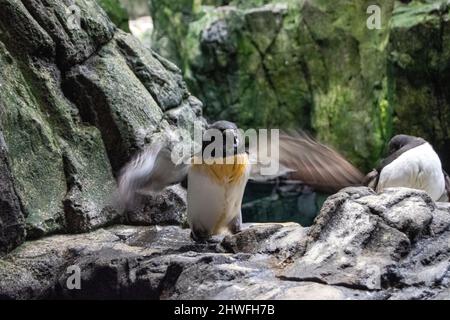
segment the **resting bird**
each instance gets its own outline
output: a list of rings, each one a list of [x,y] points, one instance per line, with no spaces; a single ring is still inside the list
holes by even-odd
[[[213,142],[204,134],[201,154],[193,154],[190,163],[175,164],[170,158],[170,147],[162,143],[153,143],[125,166],[119,177],[119,192],[124,202],[132,202],[136,194],[146,194],[160,191],[169,185],[181,182],[187,177],[187,193],[188,221],[191,228],[191,237],[198,242],[208,241],[212,236],[228,232],[233,234],[240,231],[242,222],[241,205],[246,184],[249,179],[263,179],[260,173],[261,161],[249,159],[249,154],[269,154],[261,144],[255,147],[260,149],[246,152],[235,124],[225,121],[220,121],[211,125],[208,129],[217,129],[222,134],[224,143],[222,152],[212,153],[206,158],[205,153]],[[334,150],[317,142],[303,134],[295,133],[284,133],[279,135],[279,169],[272,177],[288,174],[291,179],[299,180],[322,191],[335,192],[346,186],[361,185],[365,176]],[[223,160],[222,163],[216,163],[206,160]],[[226,140],[232,140],[232,144],[225,144]]]
[[[378,192],[382,192],[385,188],[396,187],[404,187],[426,191],[434,201],[448,201],[450,197],[450,178],[443,169],[440,159],[430,144],[424,139],[412,136],[404,135],[397,135],[388,143],[388,156],[381,163],[378,168],[367,175],[366,180],[366,184]]]

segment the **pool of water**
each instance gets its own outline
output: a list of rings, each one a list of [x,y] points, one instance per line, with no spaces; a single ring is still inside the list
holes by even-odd
[[[244,222],[296,222],[304,226],[310,226],[322,207],[329,194],[315,192],[307,186],[298,182],[288,181],[284,181],[256,182],[250,181],[247,186],[243,201],[242,212]]]

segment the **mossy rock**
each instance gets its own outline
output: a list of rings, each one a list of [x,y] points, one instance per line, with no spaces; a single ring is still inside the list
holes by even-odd
[[[125,214],[116,199],[116,176],[121,168],[134,154],[157,136],[187,131],[197,120],[203,123],[201,103],[189,94],[179,69],[168,61],[142,46],[139,41],[116,27],[95,1],[76,0],[75,4],[81,9],[81,28],[74,30],[67,25],[55,27],[68,20],[60,18],[72,13],[64,2],[54,0],[21,3],[13,0],[0,0],[0,98],[0,173],[2,178],[0,200],[0,254],[9,251],[22,242],[26,228],[28,240],[54,233],[74,233],[87,232],[125,219]],[[11,231],[7,238],[3,235],[6,229]],[[2,212],[8,206],[9,212]]]

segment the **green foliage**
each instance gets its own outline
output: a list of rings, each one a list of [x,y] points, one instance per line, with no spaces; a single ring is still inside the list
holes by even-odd
[[[129,17],[127,12],[123,5],[122,5],[120,0],[97,0],[100,5],[105,11],[108,15],[111,20],[121,29],[129,33],[129,24],[128,26]]]

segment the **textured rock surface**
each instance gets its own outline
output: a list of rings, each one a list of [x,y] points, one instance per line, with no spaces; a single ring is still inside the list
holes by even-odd
[[[189,230],[174,226],[158,227],[117,226],[81,235],[54,236],[27,243],[0,260],[0,297],[16,299],[43,298],[207,299],[449,299],[450,235],[450,205],[436,204],[424,193],[406,189],[388,190],[380,196],[365,188],[345,190],[329,198],[314,225],[308,229],[295,224],[263,224],[249,225],[239,234],[225,237],[216,244],[200,245],[189,239]],[[67,268],[74,265],[81,269],[81,290],[68,290],[66,283],[72,272],[67,272]]]
[[[7,213],[15,216],[19,229],[23,227],[22,216],[26,217],[27,237],[31,239],[54,233],[73,233],[84,232],[123,220],[123,216],[114,207],[115,175],[132,154],[154,139],[156,135],[174,134],[180,129],[188,129],[196,120],[201,120],[201,103],[190,95],[183,82],[180,72],[174,65],[143,47],[131,36],[118,29],[95,1],[82,0],[72,1],[22,1],[0,0],[0,121],[0,125],[8,152],[1,157],[2,172],[12,179],[12,186],[2,180],[2,188],[14,190],[21,203],[21,209]],[[2,219],[7,219],[0,229],[7,227],[15,220],[2,214]],[[13,199],[9,194],[1,192],[0,199],[2,203]],[[80,12],[79,25],[73,16]],[[19,241],[11,241],[10,248]],[[69,9],[74,4],[78,10]]]

